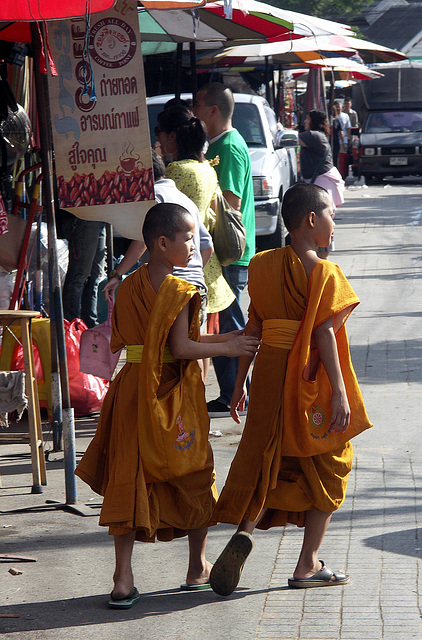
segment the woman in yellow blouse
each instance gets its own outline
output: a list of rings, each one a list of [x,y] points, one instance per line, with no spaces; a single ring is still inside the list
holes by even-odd
[[[189,109],[183,106],[174,106],[164,110],[158,116],[158,124],[155,131],[157,139],[160,144],[162,155],[173,155],[173,161],[167,167],[165,176],[175,181],[178,189],[187,195],[198,207],[201,220],[209,232],[213,226],[213,201],[219,188],[216,172],[205,158],[203,151],[206,140],[205,126]],[[210,319],[208,324],[209,332],[219,332],[211,329],[215,319],[212,314],[216,314],[229,306],[235,298],[233,293],[223,275],[221,265],[214,253],[204,268],[204,275],[208,290],[208,312]]]

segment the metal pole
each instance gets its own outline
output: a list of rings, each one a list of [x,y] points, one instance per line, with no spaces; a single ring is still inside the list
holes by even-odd
[[[176,66],[175,83],[176,81],[175,90],[175,97],[177,100],[180,99],[181,90],[182,72],[182,62],[183,44],[178,42],[176,53]]]
[[[59,272],[56,241],[57,241],[53,184],[52,140],[51,123],[47,75],[40,72],[40,61],[42,53],[42,45],[38,29],[44,34],[44,27],[42,23],[31,22],[31,34],[33,51],[34,71],[40,138],[42,142],[40,151],[42,164],[44,201],[47,215],[48,247],[50,273],[51,325],[52,334],[57,338],[57,345],[59,360],[61,390],[63,414],[63,427],[66,499],[66,504],[75,504],[77,500],[75,470],[76,464],[74,422],[70,399],[63,313],[60,276]]]
[[[196,44],[194,41],[190,43],[190,66],[192,81],[192,92],[193,104],[196,98],[197,90],[197,81],[196,58]]]
[[[269,63],[268,56],[265,56],[265,81],[266,99],[271,106],[270,88],[269,69]]]
[[[112,224],[106,223],[106,244],[107,252],[106,256],[107,274],[108,274],[113,270],[114,266],[113,258],[114,258],[113,234],[113,229]]]

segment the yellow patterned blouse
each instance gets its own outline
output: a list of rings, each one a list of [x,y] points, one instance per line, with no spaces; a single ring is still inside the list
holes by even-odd
[[[175,161],[168,165],[166,171],[166,177],[173,180],[178,188],[195,203],[199,210],[200,218],[207,230],[211,231],[213,224],[213,213],[210,209],[210,203],[215,198],[218,187],[218,181],[216,172],[210,165],[208,161],[201,162],[191,159]],[[214,252],[204,269],[205,282],[208,288],[208,312],[212,313],[221,311],[229,306],[235,298],[233,293],[223,275],[221,264]]]

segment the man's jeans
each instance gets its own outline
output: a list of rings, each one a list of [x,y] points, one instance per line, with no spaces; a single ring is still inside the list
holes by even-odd
[[[221,334],[240,329],[244,329],[245,325],[245,319],[240,306],[240,301],[241,295],[248,281],[248,266],[230,265],[223,268],[223,273],[232,290],[236,297],[232,304],[224,310],[219,312],[220,332]],[[218,400],[228,406],[230,405],[231,397],[233,393],[237,375],[239,358],[231,358],[224,356],[213,357],[213,363],[220,390],[220,396]]]
[[[104,278],[104,270],[106,247],[105,222],[88,221],[77,218],[68,224],[70,228],[65,229],[65,235],[68,240],[69,252],[69,264],[63,290],[63,307],[64,317],[71,322],[75,318],[81,318],[90,329],[97,323],[97,304],[98,286]]]

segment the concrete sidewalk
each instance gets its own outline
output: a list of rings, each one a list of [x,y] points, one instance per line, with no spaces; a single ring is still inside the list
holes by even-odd
[[[334,515],[320,555],[332,569],[342,569],[351,574],[351,584],[339,588],[296,590],[287,588],[301,544],[302,532],[293,526],[256,533],[254,550],[247,562],[237,591],[225,600],[212,592],[184,593],[177,588],[186,576],[187,540],[136,546],[133,560],[137,585],[143,595],[140,603],[127,612],[111,611],[106,606],[113,569],[113,542],[97,524],[98,498],[78,479],[79,502],[88,504],[93,517],[82,517],[45,504],[46,499],[65,502],[63,453],[52,453],[47,464],[48,485],[42,495],[32,495],[29,449],[21,445],[0,445],[0,458],[3,486],[0,490],[0,553],[35,556],[38,562],[0,563],[0,631],[5,639],[113,639],[117,637],[147,640],[321,640],[421,640],[421,572],[422,536],[419,532],[422,456],[420,437],[422,386],[421,347],[422,285],[421,184],[395,184],[386,189],[383,185],[347,191],[345,204],[337,213],[335,262],[340,264],[362,302],[348,321],[353,360],[374,428],[354,440],[355,460],[345,504]],[[229,419],[212,419],[211,430],[219,488],[224,480],[242,430]],[[216,558],[234,529],[222,524],[209,532],[208,558]],[[76,420],[76,451],[79,460],[95,430],[95,420]],[[207,389],[208,400],[217,396],[215,378],[211,374]],[[37,507],[25,513],[12,511],[30,506]],[[10,575],[11,566],[22,571],[22,575]],[[2,614],[16,614],[17,618],[2,618]],[[51,440],[45,424],[46,441]]]

